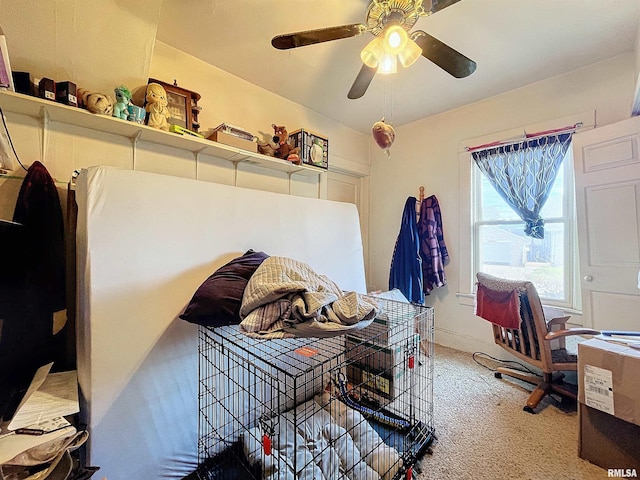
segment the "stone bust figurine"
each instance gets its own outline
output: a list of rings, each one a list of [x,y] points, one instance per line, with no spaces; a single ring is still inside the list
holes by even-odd
[[[169,127],[168,119],[171,117],[167,105],[167,98],[165,89],[160,84],[154,83],[150,83],[147,87],[145,101],[146,99],[146,106],[145,108],[148,114],[147,123],[148,126],[168,131]]]

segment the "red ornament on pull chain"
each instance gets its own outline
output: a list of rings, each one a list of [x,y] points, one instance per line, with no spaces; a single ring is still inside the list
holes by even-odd
[[[375,141],[378,146],[386,152],[388,157],[390,158],[390,154],[389,150],[394,142],[395,138],[395,131],[393,127],[389,124],[385,123],[385,119],[384,117],[379,121],[374,123],[372,127],[372,134]]]

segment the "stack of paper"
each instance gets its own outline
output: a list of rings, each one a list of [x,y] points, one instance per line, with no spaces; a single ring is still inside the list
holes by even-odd
[[[43,444],[59,437],[73,434],[77,431],[63,416],[79,413],[77,378],[77,371],[49,373],[52,363],[42,367],[37,371],[29,388],[8,425],[4,425],[0,434],[0,464],[6,463],[25,450]]]
[[[640,332],[626,332],[606,331],[594,337],[602,340],[614,343],[622,344],[635,349],[640,349]]]

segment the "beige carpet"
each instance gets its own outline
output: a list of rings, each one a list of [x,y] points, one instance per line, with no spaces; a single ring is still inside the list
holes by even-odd
[[[437,440],[432,447],[432,454],[426,454],[417,466],[422,471],[415,477],[419,480],[583,480],[607,478],[607,471],[578,457],[578,416],[573,402],[560,403],[552,397],[547,397],[533,415],[521,410],[532,387],[508,378],[496,379],[491,371],[479,366],[469,354],[436,345],[435,351],[434,398],[434,421]]]

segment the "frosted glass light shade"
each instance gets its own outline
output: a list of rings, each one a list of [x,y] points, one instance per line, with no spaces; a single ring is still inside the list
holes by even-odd
[[[378,73],[385,74],[392,74],[397,73],[397,57],[395,54],[391,54],[387,52],[385,52],[380,61],[378,68]]]
[[[367,44],[367,46],[360,52],[361,59],[368,67],[373,68],[378,68],[379,63],[381,58],[384,53],[384,48],[382,38],[377,37]]]
[[[396,55],[405,49],[408,41],[408,36],[405,30],[401,27],[397,25],[393,25],[388,27],[385,33],[384,38],[384,48],[386,52]]]
[[[409,39],[406,45],[405,49],[398,54],[399,60],[403,67],[408,67],[414,63],[422,54],[422,50],[413,40]]]

